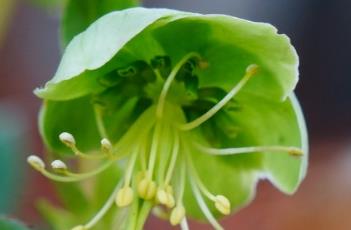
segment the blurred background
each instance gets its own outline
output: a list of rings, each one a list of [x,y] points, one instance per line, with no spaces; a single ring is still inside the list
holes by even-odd
[[[255,201],[236,215],[222,220],[226,229],[255,230],[294,230],[298,229],[339,230],[351,229],[351,72],[348,68],[351,64],[351,1],[347,0],[328,1],[312,0],[215,0],[146,0],[143,4],[149,7],[164,7],[203,13],[223,13],[252,20],[273,23],[281,33],[285,33],[290,37],[300,56],[300,80],[297,90],[297,95],[300,100],[305,113],[310,136],[311,151],[309,171],[307,177],[296,194],[291,197],[282,194],[265,181],[260,183]],[[0,212],[20,219],[35,229],[40,225],[41,219],[35,207],[35,201],[41,196],[55,201],[55,193],[49,181],[28,168],[25,163],[26,156],[32,153],[44,153],[44,147],[38,133],[37,122],[40,100],[33,95],[32,90],[49,80],[55,71],[60,59],[59,33],[60,1],[56,0],[47,5],[45,0],[0,0],[0,165]],[[171,229],[167,223],[150,218],[145,229]],[[192,223],[193,229],[210,229],[208,226]]]

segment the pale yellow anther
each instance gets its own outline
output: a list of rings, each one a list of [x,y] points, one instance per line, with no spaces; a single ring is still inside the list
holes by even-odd
[[[214,200],[216,209],[221,212],[221,213],[225,215],[229,215],[230,213],[231,207],[230,202],[225,196],[221,195],[217,195]]]
[[[87,230],[84,226],[80,225],[78,226],[76,226],[71,229],[72,230]]]
[[[292,156],[300,157],[304,155],[303,151],[300,149],[296,148],[292,148],[287,152]]]
[[[66,145],[66,146],[71,147],[75,146],[76,143],[74,138],[73,135],[67,132],[62,132],[59,136],[60,141]]]
[[[156,197],[158,202],[161,204],[165,205],[166,207],[170,208],[174,207],[175,203],[175,200],[172,191],[172,189],[167,189],[159,188],[157,191]]]
[[[67,166],[63,161],[59,160],[55,160],[51,163],[51,167],[56,171],[59,172],[63,172],[67,170]]]
[[[45,168],[45,164],[40,157],[39,157],[35,155],[32,155],[27,158],[27,162],[35,169],[39,171],[43,170]]]
[[[131,204],[133,200],[134,194],[134,192],[132,188],[130,187],[124,187],[118,191],[115,201],[118,207],[125,207]]]
[[[258,65],[254,64],[249,65],[246,69],[246,72],[247,76],[251,76],[255,75],[258,71],[259,68]]]
[[[144,179],[140,180],[137,187],[139,196],[144,199],[146,200],[150,200],[154,198],[156,194],[157,189],[156,184],[155,182],[146,177]]]
[[[170,217],[170,223],[174,226],[180,224],[183,219],[185,216],[185,207],[184,209],[183,205],[177,205],[172,211]]]
[[[110,153],[112,149],[112,145],[110,141],[106,138],[103,138],[100,143],[101,143],[101,148],[102,152],[106,153]]]

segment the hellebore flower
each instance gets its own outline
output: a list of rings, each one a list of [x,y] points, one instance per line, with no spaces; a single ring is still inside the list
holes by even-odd
[[[56,173],[49,172],[42,161],[33,155],[27,160],[40,172],[53,180],[65,182],[79,181],[98,174],[111,167],[122,168],[123,174],[119,181],[107,181],[117,186],[101,209],[87,224],[78,226],[72,229],[92,229],[115,202],[119,208],[128,210],[129,216],[126,229],[141,229],[146,218],[152,208],[157,215],[169,218],[171,225],[181,224],[182,229],[188,229],[185,215],[197,219],[206,219],[216,229],[222,229],[216,218],[232,213],[252,200],[258,179],[268,179],[282,192],[290,194],[295,191],[305,176],[307,164],[307,136],[302,113],[293,93],[298,77],[298,57],[287,36],[278,34],[276,29],[269,24],[252,22],[225,15],[205,15],[162,9],[134,8],[107,14],[96,21],[84,32],[76,36],[67,46],[56,74],[43,88],[36,89],[35,94],[44,99],[40,120],[41,133],[48,147],[57,153],[67,153],[67,146],[80,158],[100,162],[96,170],[81,174],[72,173],[62,161],[53,161],[52,166]],[[99,152],[85,154],[101,148]]]

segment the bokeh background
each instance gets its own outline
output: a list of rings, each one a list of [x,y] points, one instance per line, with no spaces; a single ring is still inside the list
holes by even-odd
[[[296,91],[305,113],[310,136],[311,151],[309,171],[307,177],[296,194],[291,197],[282,194],[265,181],[260,183],[255,201],[236,215],[222,220],[226,229],[251,230],[255,229],[268,230],[351,230],[351,69],[351,1],[347,0],[326,1],[316,0],[215,0],[145,0],[144,5],[152,7],[165,7],[204,13],[222,13],[257,21],[269,22],[277,26],[280,32],[288,34],[300,56],[300,81]],[[48,181],[28,168],[25,163],[26,156],[32,153],[41,154],[45,150],[38,133],[37,122],[40,100],[33,95],[32,90],[52,77],[60,59],[59,31],[60,5],[53,2],[49,5],[41,4],[39,0],[33,1],[17,0],[0,0],[0,212],[20,219],[35,229],[39,229],[42,221],[35,207],[35,201],[40,197],[45,197],[55,202],[55,192]],[[146,225],[146,229],[171,229],[167,223],[151,218]],[[191,223],[194,229],[210,229],[207,225]]]

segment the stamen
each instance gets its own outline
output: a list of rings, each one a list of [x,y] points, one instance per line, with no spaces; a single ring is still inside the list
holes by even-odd
[[[221,195],[217,195],[215,198],[215,206],[217,210],[221,212],[221,213],[225,215],[229,215],[231,210],[231,207],[230,202],[225,196]]]
[[[122,207],[124,207],[129,205],[132,203],[134,196],[134,192],[130,185],[133,171],[135,164],[136,160],[139,150],[137,146],[131,156],[130,160],[129,160],[125,177],[124,187],[118,191],[116,198],[116,202],[117,206]]]
[[[170,217],[170,221],[171,225],[175,226],[181,223],[185,216],[185,209],[182,204],[178,205],[172,210]]]
[[[186,55],[176,64],[167,78],[167,79],[164,85],[159,98],[157,107],[156,112],[156,116],[159,118],[163,117],[162,116],[165,100],[170,87],[177,74],[183,65],[191,58],[196,57],[200,58],[199,54],[193,52]]]
[[[209,209],[202,196],[195,182],[191,176],[190,178],[190,182],[192,189],[194,195],[201,210],[207,219],[213,227],[217,230],[224,230],[224,228],[218,223],[216,219],[213,215]]]
[[[190,178],[195,182],[197,186],[204,195],[214,202],[216,209],[222,213],[222,214],[226,215],[230,214],[231,208],[230,202],[225,196],[221,195],[214,195],[210,192],[209,191],[202,182],[197,173],[192,163],[191,158],[192,157],[188,156],[188,160],[189,162],[188,164],[191,172],[191,176]]]
[[[161,125],[158,123],[156,123],[153,135],[152,140],[151,146],[149,159],[148,168],[147,172],[150,179],[152,178],[153,172],[155,166],[157,153],[159,142],[159,138],[161,129]]]
[[[107,134],[106,128],[105,128],[102,116],[102,112],[100,106],[97,104],[95,104],[94,107],[95,118],[98,130],[101,138],[106,138],[108,137]]]
[[[184,217],[180,224],[181,230],[189,230],[189,227],[186,217]]]
[[[103,218],[103,217],[111,207],[113,204],[117,193],[122,184],[121,180],[116,186],[114,190],[106,202],[96,215],[85,225],[83,229],[86,230],[91,228],[95,226],[97,222]]]
[[[62,174],[64,174],[67,170],[67,166],[63,161],[59,160],[54,160],[51,164],[51,166],[55,172]]]
[[[108,168],[110,166],[111,166],[114,161],[109,161],[105,163],[105,164],[93,171],[86,173],[79,174],[70,172],[69,171],[65,171],[65,174],[68,176],[62,176],[54,174],[48,171],[43,168],[39,170],[40,169],[34,168],[36,169],[49,179],[60,182],[74,182],[83,180],[96,175],[102,172]]]
[[[101,143],[101,152],[108,155],[109,156],[113,155],[112,154],[112,150],[113,148],[111,143],[107,138],[103,138],[100,143]]]
[[[45,164],[41,158],[35,155],[31,155],[27,158],[27,162],[35,169],[39,171],[41,171],[45,169]]]
[[[99,154],[85,154],[80,151],[76,146],[76,142],[75,139],[72,134],[71,134],[67,132],[64,132],[59,135],[59,140],[72,150],[75,154],[76,155],[82,158],[89,159],[100,159],[106,157],[105,155]]]
[[[172,210],[170,218],[170,221],[173,226],[177,225],[181,223],[185,217],[185,210],[182,202],[184,193],[185,185],[185,172],[186,168],[185,163],[182,163],[181,166],[180,173],[179,188],[177,200],[177,206]]]
[[[133,189],[129,186],[125,186],[119,190],[116,196],[116,200],[115,200],[118,207],[125,207],[131,204],[133,200],[134,194],[134,193]]]
[[[146,200],[150,200],[154,198],[156,194],[157,188],[156,183],[147,176],[149,175],[145,175],[145,177],[141,180],[139,182],[137,187],[139,196],[144,199]]]
[[[258,70],[258,66],[254,64],[251,65],[246,68],[246,72],[244,76],[239,82],[225,97],[209,110],[204,114],[198,118],[190,122],[184,124],[180,126],[180,129],[185,131],[190,130],[196,128],[209,119],[213,116],[231,100],[245,85],[252,76],[256,74]]]
[[[174,169],[176,163],[179,150],[179,138],[178,133],[175,133],[174,144],[172,152],[171,161],[170,159],[169,167],[167,171],[165,181],[165,185],[168,185],[170,182]]]
[[[199,149],[199,150],[212,155],[232,155],[246,153],[268,152],[277,153],[287,153],[293,156],[301,156],[304,154],[302,150],[300,148],[287,146],[259,146],[247,147],[229,148],[225,148],[221,149],[205,147],[199,144],[195,144],[195,147]]]

